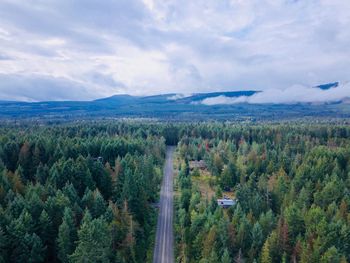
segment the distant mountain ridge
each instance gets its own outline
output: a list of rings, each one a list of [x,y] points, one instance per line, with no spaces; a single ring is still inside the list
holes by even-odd
[[[250,96],[260,91],[247,90],[249,91],[230,91],[218,92],[200,93],[196,93],[186,96],[181,97],[180,95],[178,99],[173,99],[172,97],[176,96],[181,94],[174,93],[162,94],[158,95],[146,96],[135,96],[124,94],[118,95],[114,95],[110,97],[94,100],[94,102],[99,103],[107,103],[105,102],[114,103],[119,103],[124,104],[129,102],[150,103],[168,103],[171,101],[175,101],[178,103],[189,103],[203,100],[209,98],[220,96],[233,97],[246,96]]]
[[[323,90],[328,90],[328,89],[337,87],[339,86],[339,82],[334,82],[332,83],[322,84],[315,87]]]
[[[284,104],[257,104],[239,103],[232,105],[204,105],[202,102],[207,99],[220,97],[235,98],[252,96],[262,91],[246,90],[244,91],[229,91],[187,94],[187,95],[172,93],[148,96],[134,96],[126,94],[116,95],[91,101],[55,101],[33,102],[0,101],[0,119],[43,119],[51,119],[66,120],[70,119],[111,118],[154,118],[164,120],[205,120],[209,119],[218,120],[241,120],[278,119],[308,117],[323,117],[346,118],[350,117],[350,103],[333,103],[321,105],[306,104],[301,103],[292,105]],[[338,86],[337,82],[318,86],[316,87],[323,90]]]

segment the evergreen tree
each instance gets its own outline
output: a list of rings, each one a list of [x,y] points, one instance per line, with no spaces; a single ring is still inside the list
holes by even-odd
[[[55,258],[55,242],[54,244],[55,238],[55,234],[51,219],[50,218],[48,214],[45,210],[42,210],[42,212],[39,218],[38,226],[38,230],[37,232],[41,240],[46,247],[46,252],[47,252],[45,257],[47,260],[53,258]]]
[[[43,262],[43,261],[45,257],[45,252],[46,248],[43,244],[40,238],[34,233],[32,235],[26,234],[24,238],[24,241],[28,247],[28,252],[30,252],[26,255],[26,262],[31,263],[38,263]]]
[[[25,182],[27,180],[32,180],[32,172],[34,167],[32,165],[31,147],[28,142],[25,142],[22,146],[19,153],[18,164],[22,167],[23,171],[23,175],[21,179]]]
[[[69,262],[68,260],[68,256],[72,254],[74,250],[75,246],[74,243],[76,239],[76,231],[74,223],[73,214],[71,209],[69,208],[65,208],[62,224],[59,227],[57,242],[58,250],[58,258],[64,263]]]
[[[93,203],[91,209],[91,213],[94,218],[96,218],[102,216],[106,211],[106,205],[104,199],[100,193],[98,189],[94,191],[94,198]]]
[[[341,256],[336,248],[336,247],[333,246],[327,250],[321,258],[321,263],[327,263],[340,262],[341,258]]]
[[[223,254],[221,258],[221,262],[224,263],[231,263],[231,259],[227,249],[225,249]]]
[[[99,218],[91,220],[91,217],[88,212],[84,217],[83,222],[78,232],[78,239],[76,248],[73,254],[69,258],[69,262],[85,263],[94,262],[98,262],[102,263],[110,261],[111,253],[111,239],[109,227],[103,218]]]
[[[8,259],[8,250],[7,252],[8,239],[5,233],[1,227],[0,225],[0,263],[6,263]]]
[[[261,257],[261,263],[272,263],[271,255],[270,254],[270,247],[269,240],[267,239],[264,244],[263,247]]]

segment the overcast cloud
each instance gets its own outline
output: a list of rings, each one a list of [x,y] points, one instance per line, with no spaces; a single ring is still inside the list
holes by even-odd
[[[338,0],[310,0],[306,1],[288,0],[195,0],[191,1],[181,0],[108,0],[104,1],[94,0],[0,0],[0,100],[86,100],[124,93],[143,95],[162,93],[186,93],[237,90],[264,90],[246,102],[252,103],[271,102],[309,101],[310,96],[316,96],[316,101],[326,101],[344,94],[349,95],[344,89],[349,89],[348,83],[338,88],[339,92],[332,89],[321,94],[315,94],[311,87],[319,84],[337,81],[344,83],[349,82],[350,62],[350,1]]]
[[[350,83],[344,83],[337,87],[334,87],[326,90],[320,89],[316,87],[297,86],[292,86],[285,89],[266,89],[260,92],[256,93],[251,96],[228,97],[224,96],[219,96],[205,99],[201,101],[202,104],[212,106],[210,105],[227,104],[237,104],[241,103],[260,104],[270,103],[273,104],[284,104],[307,103],[326,103],[337,102],[350,98]]]

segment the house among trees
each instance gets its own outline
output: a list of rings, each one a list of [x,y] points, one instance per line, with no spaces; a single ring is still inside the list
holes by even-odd
[[[235,205],[237,201],[236,199],[233,199],[225,197],[222,199],[217,199],[217,202],[220,207],[227,208],[231,206],[234,206]]]
[[[200,161],[194,160],[196,161],[190,161],[189,164],[190,170],[198,169],[203,170],[207,168],[207,166],[204,160],[198,160]]]

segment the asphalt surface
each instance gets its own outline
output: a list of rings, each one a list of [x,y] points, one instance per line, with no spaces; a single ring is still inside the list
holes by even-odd
[[[168,146],[166,152],[166,160],[164,168],[164,176],[161,188],[159,210],[156,235],[155,246],[154,250],[153,263],[174,263],[174,255],[173,242],[174,238],[173,233],[173,153],[176,147]]]

